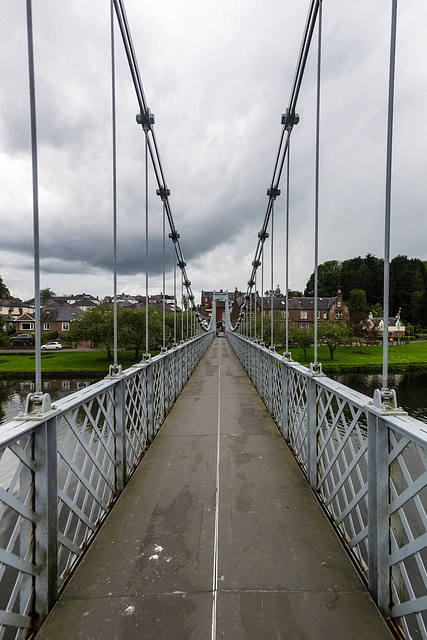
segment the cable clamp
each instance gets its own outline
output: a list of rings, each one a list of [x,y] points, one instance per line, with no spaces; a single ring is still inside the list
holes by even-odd
[[[148,132],[151,128],[151,126],[155,124],[155,119],[154,114],[151,113],[149,108],[144,114],[144,112],[140,112],[140,113],[136,115],[136,122],[142,126],[145,132]]]

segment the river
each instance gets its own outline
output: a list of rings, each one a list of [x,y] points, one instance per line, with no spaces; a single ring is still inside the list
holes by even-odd
[[[389,388],[393,388],[396,390],[398,406],[403,408],[412,417],[427,423],[427,372],[416,373],[412,372],[407,374],[394,374],[389,376]],[[346,374],[334,376],[335,379],[343,384],[368,396],[372,399],[376,388],[380,389],[382,385],[382,375],[376,375]]]
[[[33,380],[0,380],[0,425],[16,417],[19,413],[23,411],[26,397],[28,393],[34,392],[35,385]],[[97,381],[100,378],[92,378],[89,373],[88,378],[73,379],[47,380],[43,382],[43,392],[49,392],[52,402],[56,401],[89,385]]]

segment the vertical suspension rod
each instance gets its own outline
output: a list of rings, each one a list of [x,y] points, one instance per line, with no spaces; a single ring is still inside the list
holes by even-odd
[[[34,297],[35,311],[35,390],[37,394],[41,393],[41,338],[40,315],[40,256],[39,233],[39,209],[38,184],[37,130],[36,115],[35,83],[34,56],[32,18],[32,5],[31,0],[27,0],[27,29],[28,51],[29,79],[30,101],[31,135],[32,161],[33,214],[33,233],[34,255],[34,283],[35,293]]]
[[[148,274],[149,268],[149,217],[148,213],[149,209],[148,198],[149,198],[148,187],[148,130],[145,133],[145,204],[145,270],[145,281],[146,298],[145,302],[146,316],[145,320],[146,340],[145,339],[146,347],[146,357],[148,357],[149,337],[149,278]]]
[[[316,136],[315,187],[315,257],[314,280],[314,365],[317,366],[318,360],[318,292],[318,265],[319,257],[318,253],[319,243],[319,226],[318,222],[319,212],[319,182],[320,160],[320,94],[321,88],[320,84],[321,76],[321,56],[322,34],[322,0],[319,0],[318,29],[318,47],[317,70],[317,85],[316,108]]]
[[[116,368],[118,363],[118,339],[117,335],[118,331],[117,302],[117,166],[116,143],[116,96],[115,73],[115,51],[114,28],[114,8],[112,0],[110,5],[111,51],[111,80],[112,102],[112,144],[113,164],[112,168],[113,224],[113,313],[114,335],[113,339],[114,359],[114,368]]]
[[[289,228],[290,206],[290,153],[291,149],[290,144],[290,137],[288,143],[287,166],[287,183],[286,206],[286,216],[285,239],[285,286],[286,290],[285,297],[285,311],[286,315],[285,328],[285,353],[287,357],[289,353]]]
[[[383,304],[384,308],[383,337],[383,354],[382,377],[382,386],[383,390],[388,390],[388,327],[389,305],[389,275],[390,253],[390,231],[391,209],[392,171],[393,124],[394,104],[395,67],[396,47],[397,15],[397,0],[392,0],[391,37],[389,71],[388,110],[387,129],[386,187],[385,200],[385,237],[384,260],[384,295]]]
[[[274,221],[274,202],[271,209],[271,266],[271,292],[270,301],[271,327],[270,348],[274,350],[274,283]]]

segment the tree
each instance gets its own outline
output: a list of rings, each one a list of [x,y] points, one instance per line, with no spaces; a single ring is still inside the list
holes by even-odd
[[[308,361],[308,356],[307,354],[308,348],[312,346],[314,342],[314,333],[312,329],[304,328],[299,328],[293,327],[290,332],[290,337],[291,341],[295,343],[299,347],[303,350],[304,354],[304,361]]]
[[[318,336],[319,342],[323,343],[329,348],[330,358],[332,361],[334,358],[334,352],[337,347],[348,342],[352,334],[351,330],[347,323],[343,322],[339,323],[320,323],[318,326]]]
[[[4,329],[5,325],[5,320],[4,316],[0,313],[0,345],[5,345],[9,344],[9,337],[7,331]]]
[[[45,300],[56,296],[56,293],[53,291],[48,287],[47,288],[41,289],[40,292],[40,298],[41,300]]]
[[[369,336],[370,332],[367,325],[367,313],[363,311],[359,311],[351,315],[349,323],[354,336],[359,344],[360,350],[362,354],[363,344]]]
[[[111,352],[114,342],[114,326],[113,309],[111,305],[99,305],[91,308],[84,314],[75,317],[71,325],[68,334],[68,339],[75,342],[90,341],[96,346],[104,346],[107,351],[107,357],[111,360]]]
[[[348,304],[349,309],[351,315],[363,313],[367,313],[369,308],[367,303],[366,294],[363,289],[353,289],[350,293]]]
[[[142,308],[138,310],[130,309],[118,309],[118,343],[124,347],[131,347],[135,349],[135,359],[138,360],[140,356],[140,350],[146,346],[146,309]],[[149,327],[148,334],[148,350],[159,350],[162,343],[162,336],[163,332],[161,315],[153,307],[149,307],[148,312],[148,323]]]
[[[340,289],[340,277],[341,265],[339,261],[335,260],[330,260],[318,266],[318,297],[331,297],[336,296],[338,289]],[[305,296],[314,297],[314,273],[312,273],[307,283],[304,293]]]
[[[281,292],[280,285],[277,285],[275,289],[273,291],[273,297],[276,298],[284,297],[284,294]],[[267,297],[271,297],[271,290],[269,290],[265,292],[265,296]]]
[[[10,294],[9,290],[4,283],[0,275],[0,298],[6,298],[10,296]]]

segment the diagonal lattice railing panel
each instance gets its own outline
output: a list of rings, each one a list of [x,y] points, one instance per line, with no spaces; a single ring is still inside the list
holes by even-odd
[[[288,415],[289,443],[299,462],[306,471],[307,468],[307,378],[303,375],[298,370],[290,369],[288,372]]]
[[[390,527],[390,560],[393,615],[399,618],[406,637],[414,637],[427,638],[427,521],[427,444],[423,446],[390,429],[389,434],[390,503],[389,507]]]
[[[115,492],[115,444],[114,421],[114,401],[111,387],[99,394],[85,403],[65,413],[58,425],[58,496],[59,576],[66,576],[80,553],[80,549],[89,541],[107,510]]]
[[[33,447],[33,436],[30,434],[0,451],[0,463],[2,471],[0,486],[0,638],[14,638],[21,627],[26,628],[30,621],[34,577],[36,571],[33,562],[35,540],[34,535],[36,516],[33,509],[34,497],[34,485],[32,481],[35,465],[32,453]]]
[[[127,475],[131,473],[135,466],[146,449],[148,445],[148,416],[147,393],[147,368],[139,369],[131,378],[126,379],[125,385],[126,431],[126,447]]]
[[[164,359],[157,362],[153,365],[153,414],[154,434],[156,434],[162,423],[165,416],[165,391],[166,387],[165,382],[165,361]]]
[[[272,397],[271,414],[276,424],[280,425],[282,420],[282,367],[281,363],[277,358],[272,361]]]
[[[331,518],[351,550],[357,557],[357,562],[365,573],[368,568],[368,500],[367,421],[366,414],[362,408],[357,407],[346,398],[338,396],[336,391],[317,385],[316,390],[317,418],[317,465],[318,483],[316,488]]]

